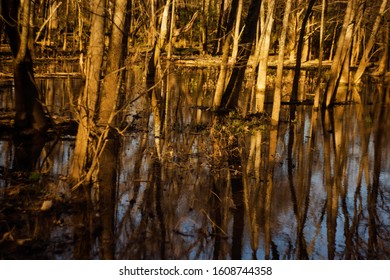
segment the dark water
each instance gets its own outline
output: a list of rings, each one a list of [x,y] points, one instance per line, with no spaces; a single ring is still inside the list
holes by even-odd
[[[213,115],[209,110],[215,85],[215,70],[176,70],[165,79],[161,92],[170,101],[165,104],[164,136],[156,143],[154,135],[154,120],[146,96],[136,99],[143,91],[142,73],[136,71],[129,76],[127,100],[133,101],[127,112],[127,121],[132,127],[120,140],[120,147],[114,156],[117,176],[110,184],[94,188],[86,200],[82,190],[71,192],[66,180],[69,171],[74,143],[74,136],[63,136],[42,166],[45,175],[30,174],[28,179],[11,176],[14,148],[10,137],[3,133],[0,143],[0,258],[99,259],[103,258],[130,259],[390,259],[390,137],[389,94],[388,85],[370,84],[362,93],[363,104],[337,106],[331,111],[312,111],[312,106],[296,106],[296,121],[288,122],[291,106],[283,106],[281,116],[282,121],[277,131],[272,130],[258,118],[243,120],[233,117],[224,125],[213,125]],[[80,86],[80,81],[59,79],[38,81],[53,115],[72,116],[70,102]],[[2,112],[12,110],[12,87],[1,87]],[[238,165],[228,165],[228,159],[233,153],[241,159]],[[40,207],[45,200],[54,201],[49,211],[41,211]],[[42,159],[51,148],[49,142],[43,151]],[[229,143],[233,138],[237,145]]]

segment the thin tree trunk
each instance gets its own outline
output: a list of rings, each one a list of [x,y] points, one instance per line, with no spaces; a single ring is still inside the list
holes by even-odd
[[[379,12],[375,20],[371,33],[369,40],[367,43],[365,48],[357,70],[356,71],[354,77],[354,83],[357,84],[361,82],[361,78],[363,75],[366,69],[369,64],[369,55],[375,43],[377,34],[380,27],[380,24],[385,13],[387,9],[387,0],[382,0],[382,4],[381,4]]]
[[[282,30],[279,41],[279,50],[277,70],[276,76],[274,97],[272,113],[271,118],[271,125],[276,126],[279,121],[279,117],[281,102],[281,97],[283,82],[283,72],[284,56],[285,46],[287,31],[289,20],[289,13],[290,15],[292,0],[287,0],[284,13]]]
[[[225,38],[222,51],[222,59],[221,66],[219,74],[213,101],[213,109],[216,110],[220,108],[222,98],[225,91],[226,85],[226,79],[228,72],[228,64],[229,60],[230,48],[233,38],[231,32],[233,27],[234,19],[234,14],[235,16],[238,14],[231,13],[226,27]],[[238,5],[238,0],[233,0],[232,5],[232,9]]]
[[[383,34],[382,36],[384,37],[383,42],[384,47],[383,48],[381,59],[380,59],[378,67],[374,73],[374,75],[380,75],[378,76],[385,74],[388,68],[389,54],[389,42],[390,44],[389,35],[390,30],[389,26],[389,22],[388,24],[387,22],[384,28]]]
[[[63,46],[62,50],[65,51],[66,51],[67,47],[67,41],[68,25],[68,21],[66,21],[64,29]],[[65,17],[68,18],[69,16],[69,0],[66,0],[66,6]]]
[[[155,39],[154,46],[153,54],[149,61],[147,73],[147,84],[148,88],[151,88],[154,84],[157,65],[159,64],[161,52],[165,42],[168,29],[169,8],[171,0],[167,0],[167,1],[164,7],[161,23],[160,32],[158,38]]]
[[[272,29],[274,21],[274,16],[275,0],[268,0],[268,6],[266,19],[262,28],[259,45],[259,59],[257,80],[255,90],[255,112],[263,112],[265,99],[265,95],[267,82],[267,77],[268,61]],[[263,1],[263,10],[265,10],[265,6]]]
[[[322,71],[323,51],[323,43],[325,24],[325,16],[326,4],[326,0],[322,0],[321,16],[320,33],[319,52],[319,56],[318,61],[319,59],[318,72],[318,77],[315,94],[314,103],[313,105],[314,109],[318,109],[320,102],[320,91],[322,75]]]
[[[209,37],[208,31],[209,19],[210,15],[209,14],[210,4],[210,0],[203,0],[203,6],[201,22],[202,42],[202,52],[203,54],[207,54],[208,52],[208,35]]]
[[[298,92],[299,84],[300,72],[301,68],[302,54],[304,42],[304,38],[306,31],[306,26],[310,16],[312,12],[312,9],[316,1],[317,0],[310,0],[309,4],[307,9],[301,26],[299,38],[298,42],[298,46],[296,56],[296,64],[294,72],[294,78],[292,87],[292,91],[290,99],[290,102],[296,102],[298,99]]]
[[[247,64],[252,48],[253,43],[256,34],[252,31],[257,29],[256,27],[260,12],[261,0],[252,0],[249,9],[250,13],[248,13],[245,23],[241,41],[239,47],[237,60],[234,65],[232,73],[227,86],[222,97],[221,103],[221,107],[225,109],[233,110],[237,110],[238,104],[239,96],[242,85]]]
[[[167,58],[170,59],[171,59],[172,50],[173,40],[173,35],[175,27],[175,13],[176,9],[175,4],[176,4],[176,0],[172,0],[171,18],[170,27],[169,37],[168,46]]]
[[[331,68],[330,73],[330,77],[327,83],[325,106],[328,107],[332,106],[336,98],[337,92],[337,86],[341,75],[344,62],[348,53],[348,51],[351,46],[352,41],[353,25],[353,21],[355,17],[355,13],[354,11],[356,4],[356,0],[350,0],[348,2],[343,24],[341,32],[338,39],[336,52]]]
[[[236,19],[235,26],[233,43],[232,58],[233,62],[235,62],[237,57],[238,47],[240,37],[241,33],[241,21],[243,6],[243,0],[238,0],[238,5]]]
[[[146,79],[147,86],[151,100],[151,104],[153,112],[154,120],[154,126],[155,142],[157,154],[160,159],[161,157],[161,149],[160,140],[162,136],[162,131],[161,133],[162,125],[162,116],[160,111],[161,101],[161,97],[156,93],[155,86],[155,81],[156,69],[160,62],[160,54],[165,42],[168,30],[169,9],[171,0],[167,0],[167,1],[164,7],[161,24],[159,36],[154,44],[154,49],[153,54],[149,61],[147,74]]]
[[[224,8],[225,0],[221,0],[221,4],[220,5],[218,19],[216,37],[216,41],[215,39],[213,54],[218,54],[220,50],[220,47],[222,39],[222,26],[223,22]]]

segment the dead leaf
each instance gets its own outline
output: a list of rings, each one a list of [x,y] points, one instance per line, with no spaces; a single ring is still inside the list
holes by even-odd
[[[50,209],[53,205],[53,201],[51,200],[45,200],[42,205],[40,210],[42,211],[46,211]]]

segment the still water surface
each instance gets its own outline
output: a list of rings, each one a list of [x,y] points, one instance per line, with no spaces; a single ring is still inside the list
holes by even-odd
[[[390,259],[390,136],[389,93],[388,86],[373,83],[364,91],[363,104],[336,106],[331,112],[313,111],[311,106],[296,106],[296,121],[288,122],[291,107],[284,105],[278,130],[272,130],[256,118],[240,121],[232,117],[227,125],[214,126],[210,107],[215,84],[215,72],[205,69],[176,71],[166,77],[161,92],[170,100],[165,105],[164,137],[159,141],[161,156],[159,160],[153,129],[154,122],[146,96],[136,99],[143,90],[142,73],[134,72],[128,78],[128,100],[135,100],[128,109],[126,120],[132,127],[120,140],[120,148],[116,156],[117,176],[112,186],[100,186],[100,192],[111,188],[107,199],[102,200],[96,189],[92,191],[90,200],[86,201],[71,192],[66,180],[74,146],[74,136],[62,137],[44,165],[46,175],[28,187],[38,192],[40,188],[55,198],[53,209],[43,213],[35,208],[23,209],[13,207],[12,192],[19,183],[5,175],[11,169],[14,150],[11,138],[2,133],[0,144],[0,165],[2,173],[0,180],[0,204],[5,205],[0,213],[2,235],[11,228],[15,239],[26,240],[25,245],[3,245],[2,258],[98,259],[111,257],[118,259],[378,259]],[[49,108],[56,115],[71,116],[70,101],[81,83],[77,80],[47,80],[38,81]],[[12,87],[3,87],[0,92],[3,112],[12,109]],[[239,165],[230,166],[226,160],[234,152],[242,159]],[[238,141],[238,145],[233,147],[227,144],[232,137]],[[36,197],[32,191],[27,193],[30,200]]]

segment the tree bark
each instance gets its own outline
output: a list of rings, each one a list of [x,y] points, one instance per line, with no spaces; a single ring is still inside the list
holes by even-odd
[[[213,101],[213,109],[215,110],[219,109],[225,88],[226,82],[226,78],[228,71],[228,64],[230,47],[232,39],[232,36],[228,36],[225,41],[223,49],[223,53],[222,57],[221,66],[216,86],[216,88]]]
[[[78,119],[79,123],[72,163],[71,168],[69,173],[71,178],[74,182],[79,182],[85,174],[88,160],[91,156],[87,154],[90,142],[90,133],[95,130],[95,113],[97,105],[97,99],[100,93],[101,73],[101,69],[103,60],[104,46],[105,15],[106,9],[106,0],[93,0],[91,4],[92,17],[91,22],[91,35],[88,47],[85,72],[86,74],[86,83],[83,93],[80,95],[78,103]]]
[[[148,66],[146,77],[146,82],[149,95],[153,112],[154,120],[154,129],[156,150],[159,158],[161,157],[160,139],[162,135],[162,123],[163,123],[161,111],[161,97],[156,91],[155,86],[155,82],[156,70],[160,62],[161,51],[164,46],[168,30],[169,10],[171,0],[167,0],[164,8],[161,22],[160,31],[159,35],[154,44],[154,48],[152,56],[149,61]]]
[[[296,102],[298,99],[298,92],[300,75],[302,56],[303,46],[304,42],[304,38],[306,31],[306,26],[310,16],[312,12],[312,9],[316,1],[317,0],[310,0],[301,26],[296,55],[296,63],[292,88],[292,91],[290,99],[291,102]]]
[[[36,164],[45,143],[45,135],[49,125],[49,120],[46,118],[42,104],[39,98],[40,93],[35,81],[33,67],[33,62],[30,50],[28,46],[30,26],[29,28],[30,16],[30,1],[24,1],[22,7],[20,1],[5,0],[1,2],[1,12],[5,27],[5,32],[7,35],[14,60],[15,109],[14,126],[15,133],[13,139],[15,149],[13,167],[14,171],[32,171],[37,167]],[[21,24],[21,31],[19,34],[19,27]],[[21,18],[18,18],[19,10]]]
[[[238,5],[236,17],[234,34],[232,55],[232,59],[235,63],[237,57],[239,41],[241,33],[241,21],[243,6],[243,0],[239,0],[238,3]]]
[[[268,0],[268,7],[266,19],[262,28],[259,45],[259,60],[256,86],[255,89],[255,112],[263,112],[264,106],[267,81],[268,60],[271,38],[271,34],[273,26],[274,20],[274,16],[275,0]],[[264,1],[262,6],[265,6]],[[265,7],[263,8],[265,11]]]
[[[369,63],[369,55],[376,41],[376,37],[378,32],[380,28],[380,24],[381,22],[387,7],[387,4],[388,0],[382,0],[381,6],[380,7],[379,12],[375,20],[371,33],[369,40],[367,43],[365,48],[357,70],[356,71],[354,77],[354,83],[357,84],[361,82],[361,78],[363,75]]]
[[[326,0],[322,0],[321,16],[320,31],[319,53],[319,57],[318,59],[319,63],[318,68],[318,78],[315,92],[314,103],[313,105],[314,109],[318,109],[320,102],[320,89],[322,77],[322,71],[323,51],[323,43],[325,24],[325,16],[326,4]]]
[[[325,107],[331,107],[334,103],[336,99],[337,95],[337,91],[338,83],[340,79],[344,62],[351,46],[352,40],[354,21],[355,16],[356,0],[350,0],[348,2],[343,24],[341,32],[338,39],[336,52],[333,61],[330,72],[330,77],[327,83],[325,103]]]
[[[150,59],[148,65],[146,81],[147,79],[147,87],[151,89],[154,85],[157,65],[159,64],[161,52],[162,48],[163,48],[168,30],[169,8],[171,0],[167,0],[167,1],[164,7],[161,23],[160,32],[158,38],[156,38],[154,44],[152,57]]]
[[[34,78],[33,62],[30,49],[28,47],[29,28],[30,8],[30,1],[23,1],[23,7],[20,6],[20,1],[5,0],[1,2],[2,6],[2,15],[5,25],[5,29],[14,59],[14,72],[15,94],[15,111],[14,127],[18,133],[35,133],[33,132],[45,133],[49,126],[49,122],[45,116],[42,104],[40,100],[40,94]],[[23,9],[21,22],[22,28],[21,34],[18,28],[19,24],[18,15],[19,9]]]
[[[279,50],[277,70],[276,76],[275,87],[274,97],[273,102],[273,106],[271,118],[271,125],[276,126],[279,122],[279,117],[281,102],[281,97],[283,82],[283,72],[284,56],[285,46],[287,31],[289,20],[289,16],[290,14],[292,1],[288,0],[285,7],[282,30],[279,41]]]
[[[106,70],[106,74],[103,81],[103,89],[101,94],[101,98],[99,112],[99,119],[98,124],[104,126],[106,125],[111,126],[115,125],[115,116],[117,108],[117,103],[121,81],[121,66],[123,65],[124,57],[123,51],[128,48],[122,46],[127,46],[127,38],[124,34],[127,10],[126,12],[127,4],[127,0],[115,0],[115,8],[113,16],[113,20],[108,52]]]
[[[227,86],[222,97],[220,108],[231,110],[236,110],[238,106],[239,95],[241,89],[248,60],[251,53],[252,49],[253,42],[255,38],[255,32],[252,31],[257,29],[256,27],[260,12],[261,0],[252,0],[249,9],[250,13],[248,13],[245,23],[243,32],[242,37],[238,51],[238,56],[236,61],[233,67],[233,70]]]
[[[210,4],[210,0],[203,0],[203,6],[201,22],[202,42],[202,52],[203,54],[207,54],[208,52],[208,41],[209,33],[208,35],[209,23],[209,19],[210,15],[209,14]]]

